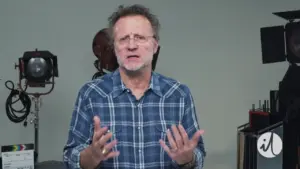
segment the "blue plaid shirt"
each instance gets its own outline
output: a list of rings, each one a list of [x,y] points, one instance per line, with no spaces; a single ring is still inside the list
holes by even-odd
[[[172,79],[154,72],[152,74],[151,82],[149,88],[141,99],[137,100],[125,86],[121,80],[119,70],[115,71],[100,78],[87,83],[80,89],[73,113],[71,121],[68,139],[64,149],[64,161],[68,169],[80,169],[80,152],[91,144],[93,135],[93,116],[99,116],[101,120],[101,127],[107,126],[113,134],[112,140],[117,138],[118,142],[114,149],[120,151],[120,156],[100,162],[99,168],[104,169],[168,169],[179,168],[175,161],[172,160],[160,145],[159,139],[163,139],[169,145],[166,135],[166,131],[174,124],[178,125],[180,123],[184,126],[190,138],[199,128],[193,100],[192,96],[188,87]],[[198,145],[194,152],[196,156],[197,169],[202,169],[205,155],[205,151],[202,136]]]

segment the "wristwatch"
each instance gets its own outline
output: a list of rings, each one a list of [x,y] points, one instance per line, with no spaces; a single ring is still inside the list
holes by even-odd
[[[196,164],[196,159],[194,154],[192,161],[189,162],[184,164],[179,165],[179,168],[182,169],[191,169],[195,168]]]

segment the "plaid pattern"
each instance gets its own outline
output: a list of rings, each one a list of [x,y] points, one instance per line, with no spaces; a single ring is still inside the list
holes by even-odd
[[[102,127],[107,126],[113,134],[113,139],[117,139],[118,143],[113,150],[121,151],[118,157],[101,162],[99,168],[104,169],[169,169],[178,168],[175,162],[170,159],[168,155],[159,144],[159,139],[164,139],[169,146],[166,136],[166,131],[171,125],[181,123],[186,130],[190,138],[199,128],[195,111],[194,102],[188,87],[172,79],[153,72],[149,89],[140,100],[136,100],[129,90],[123,84],[120,77],[119,70],[87,83],[81,88],[77,99],[71,121],[68,139],[64,149],[64,161],[68,169],[79,169],[80,152],[91,143],[93,134],[93,117],[99,115]],[[197,148],[194,152],[196,156],[197,165],[196,169],[202,169],[205,153],[203,141],[201,137]]]

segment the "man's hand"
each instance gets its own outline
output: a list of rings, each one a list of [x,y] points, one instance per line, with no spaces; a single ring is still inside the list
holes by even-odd
[[[200,130],[196,132],[193,136],[191,140],[189,140],[188,136],[185,130],[181,124],[177,126],[179,127],[177,128],[174,124],[171,128],[174,135],[174,139],[169,129],[167,132],[167,137],[171,147],[168,147],[163,140],[160,140],[160,144],[170,157],[172,159],[178,163],[176,164],[184,164],[192,161],[193,159],[194,154],[193,150],[196,148],[200,137],[204,132],[203,130]]]
[[[117,140],[114,140],[109,143],[106,142],[112,137],[112,133],[108,132],[107,134],[107,127],[100,128],[100,118],[98,117],[94,117],[94,133],[92,143],[90,147],[91,152],[93,160],[95,163],[99,164],[100,162],[119,155],[119,152],[111,151],[112,148],[117,144]]]

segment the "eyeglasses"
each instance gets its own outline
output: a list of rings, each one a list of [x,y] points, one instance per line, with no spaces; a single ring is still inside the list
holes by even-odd
[[[133,36],[133,38],[128,35],[124,37],[117,39],[117,41],[120,45],[124,45],[129,43],[131,39],[135,40],[133,41],[140,44],[148,42],[150,38],[154,38],[153,34],[152,36],[145,36],[136,34],[136,35]]]

